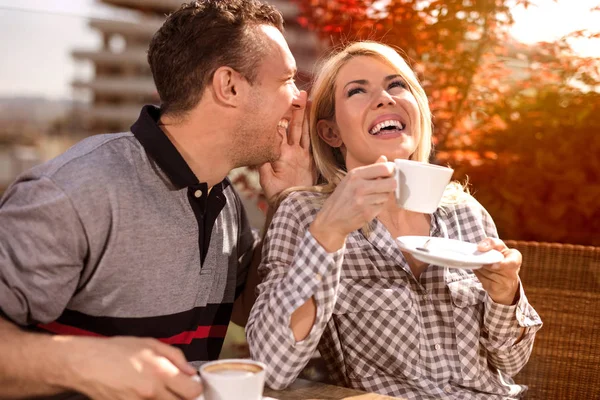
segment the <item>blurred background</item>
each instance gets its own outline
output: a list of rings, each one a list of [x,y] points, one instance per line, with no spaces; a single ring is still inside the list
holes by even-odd
[[[435,152],[431,161],[453,166],[456,179],[469,182],[472,193],[492,213],[502,238],[600,245],[600,0],[411,0],[292,0],[271,0],[286,18],[286,37],[299,65],[299,86],[308,89],[315,62],[333,46],[356,39],[375,39],[397,46],[419,76],[429,97],[434,115]],[[21,172],[56,155],[87,135],[128,130],[144,103],[160,103],[145,59],[148,42],[167,14],[182,4],[179,0],[0,0],[0,193]],[[254,171],[234,170],[230,176],[244,195],[254,224],[260,228],[264,206]]]
[[[431,161],[455,167],[455,179],[469,182],[471,192],[491,212],[502,239],[546,241],[600,246],[600,35],[600,0],[377,0],[270,0],[286,18],[286,37],[299,66],[298,86],[308,90],[315,63],[334,46],[357,39],[373,39],[397,46],[417,73],[429,97],[434,117],[435,151]],[[128,131],[144,103],[160,104],[146,60],[147,44],[166,16],[181,4],[179,0],[0,0],[0,193],[24,170],[54,157],[82,138],[99,133]],[[261,229],[266,205],[254,170],[241,169],[231,172],[231,179],[242,193],[253,224]],[[248,356],[242,328],[231,325],[220,357]],[[304,375],[317,380],[318,368],[306,368]]]

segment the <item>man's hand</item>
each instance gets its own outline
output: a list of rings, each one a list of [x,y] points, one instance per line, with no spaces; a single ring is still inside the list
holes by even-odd
[[[287,140],[282,141],[281,153],[279,159],[273,162],[263,164],[259,169],[260,179],[260,183],[264,191],[269,204],[273,204],[279,194],[286,189],[295,186],[312,186],[315,182],[315,170],[314,165],[310,151],[310,140],[308,126],[308,118],[309,108],[307,102],[307,94],[304,90],[299,93],[301,98],[298,102],[300,105],[293,110],[292,119],[288,128]]]
[[[519,288],[519,272],[522,261],[522,255],[517,249],[510,249],[499,239],[491,238],[487,238],[478,244],[478,250],[484,252],[493,249],[500,251],[504,255],[504,259],[498,263],[489,265],[485,265],[481,268],[473,271],[481,282],[484,288],[495,303],[507,305],[514,305],[518,300],[517,295]]]
[[[76,378],[72,388],[94,399],[108,400],[123,399],[196,399],[202,392],[202,386],[194,377],[197,371],[188,364],[182,352],[178,349],[153,339],[146,339],[121,337],[107,339],[87,338],[76,338],[77,343],[73,343],[74,351],[67,366]]]

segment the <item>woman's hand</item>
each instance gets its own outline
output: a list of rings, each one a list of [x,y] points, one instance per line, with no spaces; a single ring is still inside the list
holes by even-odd
[[[310,106],[306,91],[301,91],[297,104],[292,113],[292,119],[289,126],[287,137],[282,140],[280,158],[275,161],[263,164],[259,169],[260,183],[269,204],[273,204],[281,192],[291,187],[300,186],[310,186],[314,185],[316,174],[313,158],[310,153],[310,139],[308,127],[308,117]]]
[[[381,156],[375,164],[353,169],[347,174],[324,204],[309,229],[311,233],[320,244],[329,252],[334,252],[342,247],[348,234],[358,229],[373,219],[380,213],[396,187],[393,163],[388,163],[386,156]]]
[[[517,294],[519,290],[519,272],[522,261],[522,255],[517,249],[509,249],[500,239],[492,238],[487,238],[478,244],[478,250],[484,252],[493,249],[500,251],[504,255],[504,259],[500,262],[495,264],[485,265],[480,269],[474,270],[474,272],[493,301],[498,304],[511,305],[515,304],[518,300]]]

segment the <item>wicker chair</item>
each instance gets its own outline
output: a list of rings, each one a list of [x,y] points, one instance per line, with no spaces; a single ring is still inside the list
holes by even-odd
[[[528,364],[515,378],[516,382],[528,385],[527,399],[600,399],[600,247],[515,241],[506,241],[507,246],[517,248],[523,255],[523,263],[520,274],[528,299],[541,316],[544,326],[537,334],[532,354]]]

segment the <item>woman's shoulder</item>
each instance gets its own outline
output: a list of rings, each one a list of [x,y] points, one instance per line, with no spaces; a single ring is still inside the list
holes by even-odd
[[[458,216],[465,215],[463,216],[472,215],[477,216],[486,215],[487,212],[482,204],[471,194],[465,191],[459,191],[455,188],[448,188],[444,195],[445,199],[440,207],[443,213],[457,214]]]
[[[277,214],[285,214],[294,216],[300,220],[304,220],[309,217],[314,216],[321,208],[328,195],[313,191],[306,191],[298,190],[290,193],[281,201],[276,213]]]
[[[447,185],[444,191],[441,202],[441,206],[451,209],[479,209],[483,208],[481,205],[468,190],[466,186],[454,180]]]
[[[456,225],[459,230],[469,231],[474,227],[478,227],[478,229],[482,229],[486,236],[492,236],[497,237],[497,232],[495,224],[490,214],[480,202],[469,193],[464,192],[455,202],[444,204],[439,208],[441,219],[452,225]]]

